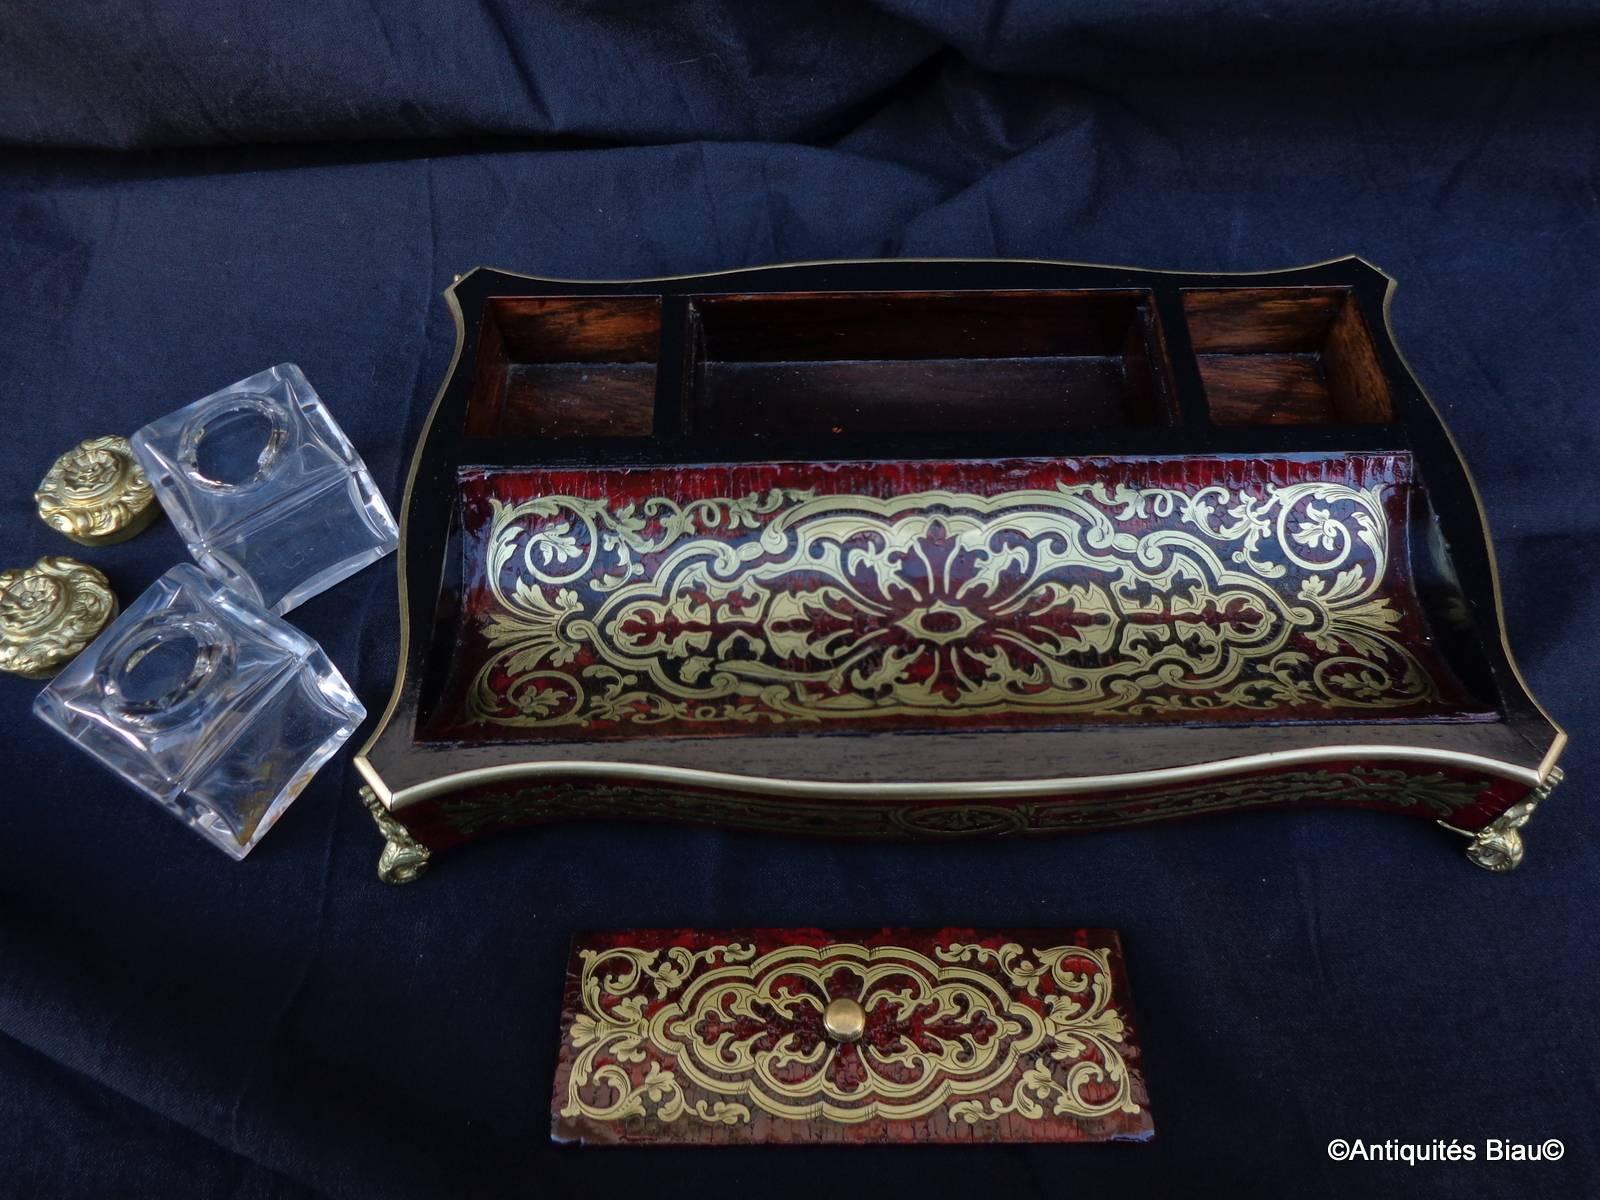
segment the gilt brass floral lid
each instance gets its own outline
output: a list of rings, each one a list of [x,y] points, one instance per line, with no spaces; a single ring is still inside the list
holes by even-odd
[[[128,440],[117,435],[86,439],[56,460],[34,494],[39,516],[53,528],[79,544],[100,545],[124,541],[146,528],[160,512],[147,476],[134,457]]]
[[[93,641],[116,616],[120,607],[107,579],[100,571],[65,556],[40,558],[31,568],[0,571],[0,670],[30,678],[50,678]]]

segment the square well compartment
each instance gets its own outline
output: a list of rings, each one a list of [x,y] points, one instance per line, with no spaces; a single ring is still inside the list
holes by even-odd
[[[877,434],[928,431],[968,433],[1107,428],[1167,423],[1170,410],[1166,358],[1152,302],[1148,292],[973,292],[938,293],[758,294],[695,297],[691,307],[693,348],[691,421],[701,433]]]
[[[1347,288],[1294,288],[1185,289],[1182,302],[1212,421],[1220,425],[1338,424],[1387,424],[1393,421],[1392,399],[1366,323]]]
[[[479,370],[467,411],[467,435],[547,438],[646,437],[652,434],[661,322],[661,301],[659,296],[587,296],[579,297],[498,297],[487,300],[480,337]]]

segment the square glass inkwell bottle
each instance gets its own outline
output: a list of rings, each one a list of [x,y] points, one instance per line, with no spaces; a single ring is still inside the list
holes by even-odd
[[[279,615],[396,549],[399,529],[366,467],[298,366],[287,362],[253,375],[145,426],[131,438],[133,450],[196,561],[211,575]]]
[[[41,693],[34,705],[37,715],[235,858],[243,858],[365,717],[365,709],[317,644],[293,627],[186,563],[170,570]]]

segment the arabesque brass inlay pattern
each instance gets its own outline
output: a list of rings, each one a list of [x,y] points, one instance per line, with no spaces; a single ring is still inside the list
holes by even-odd
[[[1402,618],[1385,589],[1392,561],[1382,489],[1319,481],[1247,489],[1108,486],[1100,481],[982,495],[935,490],[884,498],[789,489],[680,503],[663,496],[620,505],[569,495],[546,495],[515,504],[493,499],[486,563],[491,606],[481,630],[491,650],[472,683],[466,706],[474,721],[536,729],[603,724],[778,725],[861,718],[1029,713],[1113,716],[1326,710],[1370,712],[1438,701],[1437,684],[1396,634]]]
[[[1076,946],[1036,948],[953,943],[934,947],[932,957],[903,946],[787,945],[758,956],[755,946],[734,942],[696,951],[684,946],[583,950],[579,1008],[565,1034],[573,1056],[560,1116],[609,1123],[643,1116],[668,1124],[682,1119],[727,1126],[749,1125],[758,1114],[780,1119],[857,1124],[875,1119],[914,1120],[940,1111],[950,1121],[979,1126],[1009,1114],[1030,1121],[1049,1115],[1084,1120],[1141,1111],[1123,1050],[1125,1019],[1112,1002],[1113,981],[1107,951]],[[830,1037],[823,1019],[831,1000],[854,1001],[866,1015],[859,1041]]]

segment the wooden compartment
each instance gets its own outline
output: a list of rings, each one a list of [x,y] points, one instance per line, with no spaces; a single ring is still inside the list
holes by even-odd
[[[468,435],[566,439],[585,437],[646,437],[652,432],[661,313],[660,297],[621,296],[615,297],[501,297],[488,300],[479,341],[477,387],[467,411],[466,428]]]
[[[757,294],[695,297],[691,302],[693,347],[692,428],[734,435],[764,430],[832,434],[889,434],[932,428],[951,433],[1005,429],[1027,431],[1110,428],[1161,424],[1170,418],[1168,374],[1160,333],[1148,292],[1016,292]]]
[[[576,816],[685,821],[776,831],[891,837],[1078,831],[1256,806],[1345,805],[1406,813],[1467,834],[1474,861],[1501,870],[1521,856],[1517,827],[1554,784],[1565,735],[1537,706],[1509,659],[1483,520],[1458,451],[1386,334],[1387,277],[1356,258],[1244,278],[1031,262],[876,262],[761,268],[698,277],[584,285],[474,270],[451,287],[463,348],[416,453],[402,519],[405,640],[394,700],[357,762],[387,841],[382,874],[409,879],[431,853],[493,831]]]
[[[1348,288],[1226,288],[1184,290],[1182,302],[1212,421],[1220,425],[1305,424],[1386,424],[1394,419],[1390,391],[1366,324]]]

